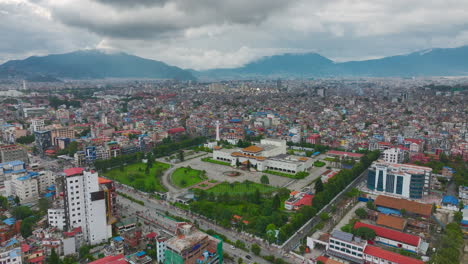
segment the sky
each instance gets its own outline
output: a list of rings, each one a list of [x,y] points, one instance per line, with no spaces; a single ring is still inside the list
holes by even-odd
[[[431,48],[448,48],[468,45],[468,1],[464,0],[0,0],[0,63],[12,59],[22,59],[29,56],[68,52],[85,49],[102,49],[110,52],[121,51],[147,58],[158,60],[184,68],[202,69],[238,67],[261,57],[291,52],[295,53],[316,52],[335,61],[361,60],[408,53]]]

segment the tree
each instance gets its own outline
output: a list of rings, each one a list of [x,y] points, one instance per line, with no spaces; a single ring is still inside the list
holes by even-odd
[[[327,213],[324,212],[320,214],[320,217],[322,221],[328,221],[326,220],[330,219],[330,215]]]
[[[180,150],[178,154],[178,158],[180,161],[184,161],[184,154],[183,150]]]
[[[1,208],[6,210],[9,207],[8,198],[4,197],[5,196],[0,196],[0,206]]]
[[[275,194],[274,198],[273,196],[272,207],[273,210],[277,210],[280,207],[281,203],[280,198],[278,194]]]
[[[253,202],[256,204],[260,204],[261,200],[261,196],[260,192],[258,188],[257,187],[254,193],[253,200]]]
[[[48,262],[50,264],[60,264],[60,260],[59,257],[56,252],[54,248],[52,248],[51,254],[50,254]]]
[[[245,243],[239,240],[236,240],[235,245],[236,247],[241,249],[245,249]]]
[[[368,209],[372,210],[376,210],[376,206],[374,204],[370,199],[369,201],[367,201],[366,205]]]
[[[187,183],[185,179],[182,179],[180,182],[181,186],[185,187]]]
[[[455,223],[456,222],[458,223],[461,222],[463,219],[463,213],[459,211],[457,212],[455,212],[454,215],[453,219]]]
[[[260,255],[261,249],[257,244],[252,244],[251,246],[251,250],[253,254],[258,255],[256,256]]]
[[[242,258],[239,257],[237,263],[239,264],[243,264],[243,262]]]
[[[266,228],[266,236],[267,240],[271,243],[275,241],[276,239],[276,232],[277,228],[276,228],[275,224],[268,224]]]
[[[240,162],[238,158],[236,158],[236,167],[238,168],[240,166]]]
[[[402,208],[401,210],[400,208],[400,212],[402,216],[406,216],[406,209]]]
[[[26,239],[28,237],[32,235],[33,227],[35,223],[35,218],[33,217],[28,217],[21,222],[20,231],[21,235]]]
[[[374,239],[376,235],[374,230],[367,227],[360,227],[358,228],[353,230],[353,234],[362,238],[366,240],[372,240]]]
[[[89,256],[90,248],[90,247],[86,245],[84,245],[79,248],[79,255],[80,259],[82,259],[86,257],[88,254]]]
[[[363,219],[367,217],[367,212],[366,210],[362,208],[358,208],[355,212],[355,213],[359,218]]]
[[[12,211],[12,215],[18,220],[22,220],[28,218],[28,217],[33,215],[33,213],[31,209],[29,207],[25,206],[16,206]]]
[[[20,198],[17,196],[15,196],[14,200],[17,205],[21,204],[20,203]]]
[[[34,135],[28,135],[30,136],[26,136],[20,137],[16,139],[16,143],[23,144],[29,144],[33,142],[34,142],[35,138]]]
[[[320,179],[316,181],[315,186],[315,190],[316,194],[322,192],[324,190],[323,181],[322,183],[321,179]]]
[[[42,213],[47,213],[47,211],[49,208],[49,201],[45,198],[41,198],[38,203],[39,211]]]
[[[269,177],[266,175],[262,175],[260,181],[262,184],[269,184]]]

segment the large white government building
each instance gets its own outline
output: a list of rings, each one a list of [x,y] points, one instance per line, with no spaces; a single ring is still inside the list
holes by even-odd
[[[313,164],[311,159],[304,157],[296,156],[287,154],[287,146],[285,140],[273,139],[262,139],[259,144],[250,146],[246,148],[225,149],[215,148],[213,152],[213,159],[215,160],[229,162],[233,167],[238,163],[245,164],[248,162],[259,171],[269,170],[293,174],[298,172],[307,171]]]

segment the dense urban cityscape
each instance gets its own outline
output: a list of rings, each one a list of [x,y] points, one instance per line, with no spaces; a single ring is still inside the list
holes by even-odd
[[[376,0],[255,0],[0,0],[0,264],[468,264],[468,22],[468,1]]]
[[[2,87],[0,166],[2,193],[1,261],[8,263],[371,263],[456,263],[462,259],[463,236],[468,234],[468,177],[467,78],[374,78],[342,79],[336,78],[307,80],[259,80],[214,82],[133,80],[69,81],[57,83],[18,81],[3,82]]]

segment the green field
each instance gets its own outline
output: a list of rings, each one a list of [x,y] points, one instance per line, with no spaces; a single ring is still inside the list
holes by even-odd
[[[265,170],[264,173],[275,175],[283,177],[286,177],[296,179],[302,179],[308,176],[309,174],[309,172],[299,172],[295,174],[291,174],[277,171],[269,170]]]
[[[119,182],[133,187],[139,190],[147,192],[165,192],[167,191],[161,183],[160,178],[164,171],[171,167],[170,165],[165,163],[159,162],[154,162],[147,175],[145,172],[146,164],[142,163],[138,163],[129,165],[122,168],[116,168],[104,173],[105,177],[115,180]]]
[[[319,160],[318,160],[314,162],[314,166],[317,167],[322,167],[326,165],[326,163]]]
[[[207,178],[203,175],[202,171],[184,167],[180,168],[176,169],[171,176],[171,180],[174,185],[183,188],[191,186],[203,181]]]
[[[205,162],[207,162],[215,164],[227,166],[231,166],[231,164],[230,163],[216,160],[212,160],[214,159],[208,157],[200,159]]]
[[[229,182],[224,182],[222,183],[217,185],[205,191],[209,193],[220,194],[226,193],[233,194],[239,194],[254,193],[258,188],[261,193],[269,193],[277,189],[277,188],[266,185],[261,184],[252,182],[247,182],[249,183],[244,182],[240,183],[241,182],[227,183]]]

